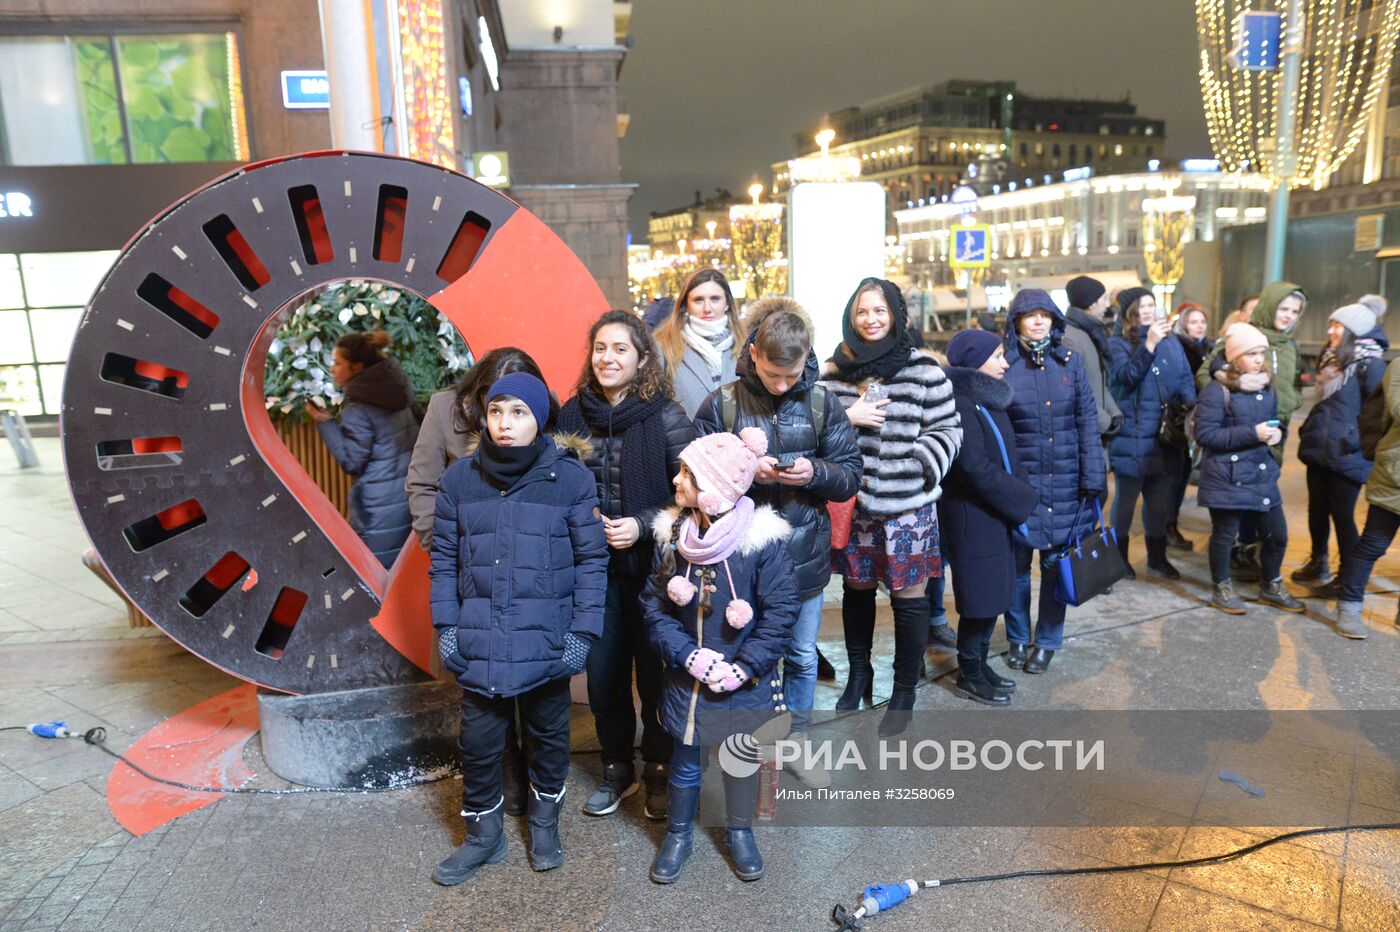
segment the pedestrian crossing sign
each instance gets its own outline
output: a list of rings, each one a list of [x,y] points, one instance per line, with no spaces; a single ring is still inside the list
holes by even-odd
[[[990,266],[989,236],[989,226],[985,224],[955,226],[952,230],[952,247],[950,251],[949,266],[955,269],[986,268]]]

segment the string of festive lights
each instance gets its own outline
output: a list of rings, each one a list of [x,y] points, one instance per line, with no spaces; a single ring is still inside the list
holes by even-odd
[[[1196,0],[1196,17],[1200,54],[1199,76],[1207,126],[1215,152],[1225,170],[1254,170],[1278,177],[1292,188],[1309,184],[1321,188],[1358,146],[1387,81],[1400,29],[1400,0],[1375,0],[1369,4],[1348,0],[1309,0],[1303,5],[1303,23],[1289,23],[1287,0]],[[1280,165],[1277,150],[1281,69],[1249,70],[1235,66],[1230,57],[1242,47],[1245,39],[1239,32],[1240,13],[1277,11],[1282,18],[1282,42],[1286,45],[1290,34],[1300,36],[1300,78],[1295,102],[1296,126],[1291,165]]]
[[[450,168],[457,168],[453,142],[454,136],[451,109],[455,98],[448,93],[446,52],[441,0],[398,0],[402,71],[408,140],[407,154],[411,157]]]

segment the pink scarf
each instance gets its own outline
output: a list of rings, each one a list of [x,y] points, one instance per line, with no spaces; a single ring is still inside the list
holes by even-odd
[[[743,495],[730,512],[715,520],[705,532],[701,533],[692,513],[686,517],[679,532],[676,544],[678,552],[689,562],[696,565],[713,565],[726,560],[738,547],[744,538],[753,519],[755,506],[751,498]]]

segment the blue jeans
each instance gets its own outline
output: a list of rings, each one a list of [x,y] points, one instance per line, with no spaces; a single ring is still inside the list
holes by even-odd
[[[703,773],[708,759],[709,748],[704,746],[689,746],[676,739],[670,760],[669,777],[670,784],[680,787],[697,787],[701,785]]]
[[[817,637],[820,627],[824,593],[819,592],[814,596],[803,601],[800,606],[783,663],[783,692],[788,709],[792,712],[791,730],[797,732],[806,731],[810,723],[814,700],[817,671]]]
[[[1056,580],[1054,573],[1042,570],[1038,618],[1032,642],[1030,616],[1031,586],[1031,560],[1033,553],[1031,549],[1017,545],[1015,549],[1017,577],[1017,584],[1012,605],[1004,617],[1008,642],[1015,644],[1030,645],[1049,650],[1059,650],[1062,645],[1066,606],[1055,598]],[[1048,554],[1041,550],[1042,559]]]
[[[930,629],[945,626],[948,622],[943,600],[945,589],[947,571],[945,567],[944,575],[927,579],[926,590],[930,606]]]

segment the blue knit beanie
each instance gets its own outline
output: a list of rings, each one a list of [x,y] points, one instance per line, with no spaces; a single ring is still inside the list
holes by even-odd
[[[503,376],[492,385],[487,394],[487,404],[502,396],[515,397],[525,403],[534,417],[538,430],[542,432],[547,428],[550,410],[550,402],[548,389],[542,381],[534,376],[522,371],[517,371]]]
[[[994,333],[979,329],[965,329],[954,335],[947,348],[947,357],[950,365],[974,369],[978,369],[995,351],[1002,342],[1001,338]]]

